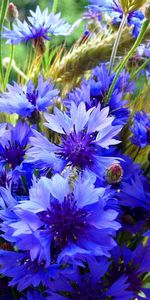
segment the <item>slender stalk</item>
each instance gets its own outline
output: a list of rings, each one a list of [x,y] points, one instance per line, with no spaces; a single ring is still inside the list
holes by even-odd
[[[16,65],[14,60],[12,60],[12,62],[11,66],[17,74],[23,78],[24,79],[28,81],[29,79],[29,77],[20,70]],[[8,61],[3,61],[4,68],[7,68],[10,63],[10,58],[6,58],[7,60]]]
[[[2,0],[1,8],[0,11],[1,11],[0,18],[0,77],[2,85],[3,88],[4,73],[3,72],[2,57],[2,30],[3,24],[5,17],[9,1],[10,0]]]
[[[12,294],[14,300],[18,300],[18,298],[16,292],[14,288],[11,288]]]
[[[29,76],[28,78],[17,66],[12,64],[12,66],[15,72],[27,81],[29,80]]]
[[[112,52],[110,60],[110,61],[109,73],[110,75],[113,67],[117,52],[121,37],[123,30],[124,27],[128,16],[124,14],[120,25],[119,28],[118,33],[116,37]]]
[[[141,32],[140,33],[132,48],[130,50],[118,68],[118,69],[115,76],[113,81],[110,87],[109,91],[105,100],[105,101],[107,104],[114,90],[114,88],[118,79],[119,76],[121,72],[130,58],[134,53],[137,48],[140,44],[145,34],[147,29],[150,22],[147,20],[145,20],[142,26]]]
[[[136,71],[131,77],[131,81],[132,79],[133,81],[134,77],[135,79],[138,74],[139,73],[146,67],[149,62],[150,64],[150,58],[146,60]]]
[[[137,151],[136,151],[134,156],[133,161],[135,161],[141,149],[142,148],[138,147]]]
[[[52,9],[53,13],[56,13],[58,4],[58,0],[54,0],[53,3],[53,8]]]
[[[10,58],[7,70],[5,74],[4,83],[4,90],[5,90],[9,80],[9,77],[11,69],[13,58],[14,50],[14,46],[15,45],[11,44]],[[10,29],[12,29],[12,24],[10,21]]]

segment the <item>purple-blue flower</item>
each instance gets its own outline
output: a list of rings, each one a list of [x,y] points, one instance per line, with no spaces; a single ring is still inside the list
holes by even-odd
[[[89,9],[95,10],[97,12],[106,12],[112,15],[112,24],[117,25],[119,25],[120,24],[124,13],[121,6],[120,2],[117,0],[90,0],[88,1],[92,4],[90,6],[89,4]],[[127,23],[130,26],[134,25],[133,26],[133,36],[137,37],[140,31],[142,25],[143,19],[144,21],[144,16],[142,12],[138,10],[137,10],[128,14]]]
[[[83,19],[88,20],[101,21],[102,17],[101,13],[97,11],[92,9],[88,9],[88,10],[84,12],[83,17]]]
[[[140,147],[141,148],[143,148],[149,145],[150,143],[150,119],[149,115],[146,112],[142,111],[138,111],[134,116],[133,122],[133,126],[131,128],[132,134],[133,132],[133,136],[131,139],[132,143]]]
[[[33,291],[31,290],[32,291],[27,291],[26,296],[25,294],[20,298],[18,299],[21,300],[45,300],[46,299],[44,295],[38,291],[34,290]]]
[[[0,112],[3,112],[11,114],[17,113],[19,115],[23,117],[27,117],[34,116],[35,112],[46,111],[48,107],[54,104],[54,99],[58,96],[59,92],[57,89],[54,89],[54,85],[48,80],[44,81],[42,77],[43,76],[39,76],[37,85],[36,87],[32,81],[28,81],[27,86],[22,87],[16,83],[14,83],[13,87],[12,85],[8,85],[8,92],[6,92],[0,95]]]
[[[150,299],[150,288],[145,288],[144,285],[143,276],[145,273],[150,271],[150,248],[147,246],[144,247],[140,242],[136,249],[132,250],[125,246],[121,247],[117,246],[111,251],[112,255],[112,265],[110,268],[110,275],[109,279],[113,281],[116,280],[122,276],[126,276],[128,278],[128,282],[129,284],[128,288],[133,294],[132,298],[130,299]],[[144,298],[140,296],[140,292],[144,292],[145,296]]]
[[[98,299],[103,300],[107,299],[124,300],[132,300],[133,293],[128,290],[129,284],[126,276],[122,276],[117,280],[113,281],[115,283],[109,282],[103,277],[107,275],[109,265],[110,263],[104,258],[96,260],[93,256],[87,259],[85,268],[75,269],[71,274],[67,274],[67,273],[57,277],[51,284],[48,292],[50,296],[48,299],[55,300],[75,299],[82,300],[87,300],[89,299],[94,300]]]
[[[35,12],[31,11],[30,12],[31,17],[30,15],[28,18],[28,22],[24,21],[25,22],[21,22],[18,18],[15,25],[14,23],[13,25],[13,29],[11,30],[5,27],[4,29],[5,29],[3,33],[3,38],[7,39],[7,43],[17,44],[21,42],[26,42],[26,43],[30,40],[34,40],[35,45],[39,40],[43,39],[48,40],[50,39],[52,35],[68,35],[71,27],[70,26],[65,20],[60,18],[60,13],[59,13],[55,15],[52,11],[49,15],[48,10],[49,9],[45,9],[42,13],[39,7],[38,5]]]
[[[78,106],[73,101],[71,104],[70,115],[66,114],[55,107],[54,114],[46,114],[45,117],[47,121],[46,126],[60,135],[61,140],[59,145],[51,143],[43,136],[34,130],[34,137],[30,139],[32,147],[27,152],[27,161],[36,163],[34,164],[38,166],[43,163],[57,171],[59,165],[63,169],[66,165],[79,168],[79,170],[87,169],[93,172],[98,176],[102,175],[107,167],[117,160],[112,157],[104,157],[101,150],[104,148],[108,149],[110,145],[115,145],[121,142],[114,138],[120,131],[122,127],[120,125],[116,126],[112,126],[113,117],[109,117],[109,107],[100,110],[100,105],[96,107],[86,110],[85,103],[81,102]]]
[[[120,205],[121,213],[120,217],[121,219],[122,226],[122,230],[131,232],[136,233],[143,232],[146,228],[146,230],[149,229],[150,209],[150,188],[149,183],[146,177],[144,177],[141,173],[137,174],[136,173],[129,177],[126,181],[122,182],[119,188],[118,199],[119,199],[118,204]]]
[[[0,214],[4,224],[1,229],[4,233],[4,237],[9,241],[13,239],[18,249],[28,251],[32,262],[36,260],[39,264],[45,261],[46,268],[54,263],[60,264],[65,262],[69,263],[78,264],[81,259],[85,259],[86,255],[103,256],[109,256],[109,252],[116,244],[113,238],[120,225],[116,220],[118,214],[115,210],[106,208],[105,198],[108,191],[103,188],[95,188],[92,182],[88,179],[79,178],[72,188],[67,179],[57,174],[50,179],[43,177],[30,189],[30,200],[21,201],[18,205],[13,205],[13,213],[10,214],[10,209],[5,209]],[[4,193],[4,197],[8,200],[8,194]]]
[[[51,278],[55,277],[56,269],[58,268],[50,267],[52,266],[46,268],[45,266],[45,262],[44,261],[39,264],[37,260],[32,261],[28,253],[24,251],[25,252],[20,252],[10,251],[0,250],[0,273],[8,277],[12,278],[9,282],[9,286],[17,286],[17,291],[21,291],[31,286],[37,287],[41,284],[48,286]]]
[[[31,130],[29,126],[26,123],[18,122],[16,126],[14,126],[10,124],[8,124],[8,129],[6,128],[7,124],[4,124],[5,128],[3,128],[3,134],[0,133],[1,134],[0,147],[0,168],[3,168],[3,166],[6,166],[12,169],[12,170],[16,168],[17,167],[21,166],[22,162],[23,162],[29,140],[29,138],[31,135]]]
[[[78,104],[82,101],[85,102],[87,108],[92,108],[90,107],[96,106],[100,103],[102,108],[106,106],[105,101],[106,96],[108,92],[112,82],[115,74],[109,75],[108,69],[106,64],[102,64],[92,70],[92,74],[89,80],[86,81],[84,80],[80,87],[73,90],[64,101],[67,107],[70,107],[71,100]],[[126,124],[130,114],[129,110],[126,106],[128,101],[124,100],[125,94],[133,92],[135,87],[134,82],[130,82],[130,78],[129,74],[123,71],[119,77],[115,87],[112,95],[107,105],[111,108],[109,114],[115,117],[113,124],[117,125],[118,124]]]

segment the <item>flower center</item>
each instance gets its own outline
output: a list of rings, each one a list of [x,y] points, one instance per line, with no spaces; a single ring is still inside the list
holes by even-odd
[[[81,168],[83,168],[92,164],[93,159],[92,159],[94,154],[96,150],[94,145],[92,142],[94,141],[95,137],[94,135],[86,134],[85,132],[81,132],[77,133],[75,131],[67,135],[62,137],[62,145],[60,146],[62,150],[58,152],[58,156],[59,155],[64,158],[71,162],[73,166],[77,166]]]
[[[12,145],[10,144],[9,146],[5,147],[5,158],[8,164],[12,164],[11,165],[13,169],[17,166],[20,165],[23,160],[24,154],[25,156],[25,150],[21,147],[22,146],[18,144]]]
[[[48,225],[54,237],[53,239],[54,241],[55,247],[58,247],[62,249],[68,242],[76,242],[78,239],[79,235],[83,234],[85,229],[87,226],[86,222],[87,212],[82,209],[78,209],[74,200],[74,198],[73,194],[69,194],[66,198],[65,196],[63,203],[58,202],[56,199],[51,203],[51,208],[46,211],[39,213],[40,218],[44,223]]]

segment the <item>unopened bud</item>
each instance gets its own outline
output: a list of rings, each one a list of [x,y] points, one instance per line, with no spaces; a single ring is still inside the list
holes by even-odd
[[[8,21],[10,22],[14,22],[14,20],[18,18],[19,14],[16,6],[11,2],[12,3],[9,3],[7,11],[7,16],[6,16]]]
[[[2,242],[0,245],[0,249],[7,250],[8,251],[13,249],[12,245],[10,243],[6,242]]]
[[[149,22],[150,20],[150,2],[146,4],[148,5],[145,6],[145,17]]]
[[[127,225],[134,225],[135,223],[135,221],[131,215],[126,214],[126,216],[125,214],[122,218],[122,222],[126,224]]]
[[[123,174],[123,170],[121,166],[118,164],[114,164],[108,168],[106,172],[106,178],[108,183],[111,184],[115,184],[120,182],[122,178]]]

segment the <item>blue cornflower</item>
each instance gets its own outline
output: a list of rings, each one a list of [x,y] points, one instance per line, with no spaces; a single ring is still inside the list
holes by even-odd
[[[31,116],[35,112],[46,111],[48,107],[52,105],[54,103],[54,99],[58,96],[59,92],[57,89],[54,89],[54,85],[48,80],[44,81],[42,77],[43,76],[39,76],[37,86],[35,86],[33,82],[31,80],[26,84],[28,85],[23,87],[14,82],[14,86],[8,85],[8,92],[6,92],[0,95],[0,111],[12,114],[16,113],[23,117]]]
[[[68,98],[64,100],[64,102],[68,108],[70,106],[70,102],[73,101],[78,105],[81,101],[85,102],[87,108],[92,108],[90,107],[96,106],[100,103],[102,107],[106,106],[104,102],[114,77],[114,74],[109,75],[108,69],[106,64],[102,64],[93,69],[92,74],[89,80],[83,82],[80,88],[76,88],[72,92],[68,94]],[[129,74],[123,71],[119,77],[117,82],[113,93],[107,105],[110,107],[110,114],[115,117],[113,124],[126,124],[127,120],[128,120],[130,111],[126,107],[127,101],[123,100],[124,94],[133,92],[135,87],[134,82],[130,82]]]
[[[43,294],[36,290],[31,291],[33,290],[29,291],[27,291],[26,295],[24,295],[20,298],[18,299],[21,300],[43,300],[47,299]]]
[[[67,261],[70,263],[78,263],[81,258],[84,258],[88,255],[103,256],[109,256],[109,250],[113,248],[115,244],[113,237],[121,225],[116,220],[118,213],[112,209],[106,209],[105,196],[107,192],[104,188],[95,188],[89,179],[82,179],[80,176],[72,188],[67,179],[57,174],[51,179],[43,177],[30,189],[30,200],[26,201],[21,201],[21,203],[13,207],[13,218],[9,216],[9,211],[7,216],[5,212],[1,214],[5,220],[5,224],[1,227],[4,232],[4,237],[9,241],[13,238],[19,250],[26,250],[30,251],[30,256],[32,261],[37,260],[39,264],[44,260],[47,266],[57,263],[63,263]]]
[[[31,16],[28,17],[28,22],[24,21],[24,23],[17,19],[17,23],[12,25],[13,29],[11,30],[5,27],[5,30],[3,34],[3,38],[7,39],[7,43],[17,44],[21,42],[26,42],[26,43],[30,40],[34,40],[35,45],[42,39],[49,40],[52,34],[53,35],[68,35],[71,27],[70,26],[65,20],[61,19],[60,18],[60,13],[59,13],[55,15],[52,11],[49,15],[48,10],[49,9],[45,9],[42,13],[39,7],[38,5],[35,12],[31,11],[30,12]]]
[[[144,19],[144,13],[143,15],[142,11],[138,10],[137,11],[131,12],[128,17],[127,22],[127,23],[129,26],[133,26],[133,30],[132,33],[135,38],[138,36],[141,29],[142,24]]]
[[[150,271],[150,254],[149,247],[145,246],[145,247],[141,244],[139,244],[135,250],[131,250],[125,246],[122,247],[118,246],[116,247],[111,251],[112,255],[112,264],[110,268],[110,280],[116,280],[122,276],[124,276],[128,278],[128,282],[129,284],[128,288],[133,294],[132,298],[131,299],[150,299],[150,288],[144,288],[143,279],[143,275],[148,272]],[[142,291],[145,295],[145,297],[143,298],[139,295]]]
[[[138,111],[134,116],[133,125],[131,128],[132,134],[133,132],[133,138],[132,136],[131,140],[133,143],[141,148],[143,148],[149,145],[150,143],[150,119],[149,115],[146,112],[142,111]]]
[[[31,291],[27,291],[27,294],[18,299],[21,300],[35,300],[36,299],[41,300],[45,300],[46,298],[42,295],[43,294],[38,291],[34,290],[30,292]]]
[[[121,277],[113,283],[106,282],[104,278],[108,270],[109,264],[110,264],[106,259],[102,258],[97,260],[93,257],[87,258],[88,268],[86,269],[82,268],[74,270],[71,274],[63,274],[63,276],[60,275],[58,278],[55,278],[55,281],[51,283],[49,292],[50,297],[46,299],[56,300],[75,299],[82,300],[86,300],[90,299],[94,300],[98,299],[103,300],[107,299],[124,300],[132,300],[133,293],[128,290],[129,284],[127,281],[127,277],[123,276]]]
[[[29,136],[31,136],[31,132],[30,128],[26,123],[18,122],[16,126],[15,127],[9,124],[7,130],[5,126],[5,131],[4,131],[0,141],[0,168],[2,169],[6,165],[10,168],[14,169],[22,164],[29,140]]]
[[[147,45],[147,43],[145,44],[141,44],[137,49],[137,53],[135,57],[135,61],[143,63],[146,59],[150,57],[150,47],[149,42]],[[147,64],[144,69],[143,69],[137,74],[137,78],[138,77],[142,75],[146,76],[148,79],[150,76],[150,63],[147,63]]]
[[[97,10],[89,9],[88,10],[84,12],[83,17],[83,19],[88,20],[90,20],[101,21],[102,17],[101,13],[96,11]]]
[[[100,106],[86,110],[85,103],[81,102],[78,106],[73,102],[71,102],[70,116],[64,112],[62,112],[56,108],[54,110],[54,114],[46,114],[45,117],[48,123],[45,123],[45,126],[60,134],[61,141],[59,145],[55,145],[51,143],[44,137],[34,130],[34,137],[30,141],[32,146],[27,153],[28,158],[27,161],[31,162],[35,162],[35,165],[47,164],[47,167],[58,168],[58,163],[61,168],[68,164],[70,166],[77,167],[81,170],[87,169],[93,172],[99,177],[107,167],[115,161],[115,159],[111,157],[103,157],[101,149],[104,148],[109,148],[110,145],[115,145],[120,142],[114,138],[120,131],[122,127],[120,126],[112,126],[113,117],[108,117],[109,111],[109,107],[100,110]]]
[[[12,278],[9,282],[9,286],[17,286],[18,291],[21,291],[25,289],[30,286],[38,287],[41,282],[44,285],[48,286],[51,278],[55,277],[56,269],[58,268],[50,267],[45,268],[45,263],[44,261],[39,264],[37,260],[32,261],[28,253],[24,251],[25,252],[20,252],[10,251],[0,250],[0,272],[4,275]]]
[[[113,19],[111,24],[118,25],[120,24],[124,13],[121,6],[120,2],[117,0],[90,0],[88,1],[92,4],[90,6],[89,4],[89,9],[95,10],[97,12],[107,12],[112,15]],[[133,36],[137,37],[139,33],[144,19],[144,15],[141,11],[137,10],[138,11],[131,12],[128,14],[127,23],[130,26],[134,25],[133,30]]]
[[[137,174],[135,173],[129,178],[121,183],[119,190],[118,196],[120,208],[121,209],[120,216],[122,224],[122,230],[131,231],[135,233],[136,232],[144,231],[145,229],[149,229],[150,207],[149,203],[150,195],[150,187],[146,177],[144,177],[141,173]]]

